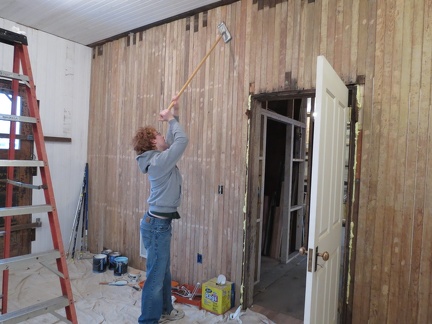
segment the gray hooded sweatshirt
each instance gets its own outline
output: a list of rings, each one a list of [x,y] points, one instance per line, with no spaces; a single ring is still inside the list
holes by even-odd
[[[155,150],[147,151],[136,157],[140,169],[144,174],[148,174],[148,178],[150,182],[150,195],[147,201],[149,205],[149,211],[159,213],[172,213],[177,211],[181,201],[181,195],[182,177],[176,164],[180,159],[186,148],[188,143],[188,137],[178,121],[178,117],[169,121],[169,126],[166,137],[166,141],[169,146],[165,151],[161,151]]]

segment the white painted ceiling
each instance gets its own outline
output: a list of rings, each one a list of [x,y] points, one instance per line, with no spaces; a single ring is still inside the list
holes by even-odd
[[[33,28],[85,45],[97,43],[145,26],[199,9],[210,5],[214,7],[228,1],[218,0],[0,0],[0,17],[25,26]]]

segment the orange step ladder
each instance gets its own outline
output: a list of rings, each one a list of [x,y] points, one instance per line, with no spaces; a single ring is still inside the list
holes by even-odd
[[[0,208],[0,217],[4,217],[4,249],[3,257],[0,261],[0,270],[3,274],[0,323],[17,323],[48,313],[67,323],[78,323],[68,271],[65,252],[63,244],[50,173],[42,128],[36,96],[36,91],[29,58],[27,37],[23,35],[0,28],[0,43],[13,46],[13,72],[0,71],[0,79],[11,80],[12,98],[11,114],[0,114],[0,120],[10,121],[8,160],[0,160],[0,167],[6,167],[6,193],[5,206]],[[59,276],[62,295],[53,299],[35,304],[21,309],[8,312],[8,301],[9,271],[17,270],[30,263],[40,263]],[[47,213],[49,221],[54,249],[46,252],[10,257],[11,221],[12,216],[27,215],[37,213]],[[17,123],[28,123],[32,125],[34,145],[36,150],[37,160],[15,160],[15,145]],[[13,206],[13,186],[23,186],[27,188],[43,190],[46,204],[42,205],[20,206]],[[42,185],[25,184],[14,180],[14,168],[22,168],[34,167],[40,170]],[[20,83],[26,87],[26,96],[29,112],[27,117],[17,113],[17,98]],[[66,317],[56,311],[64,308]],[[55,260],[56,269],[48,265]]]

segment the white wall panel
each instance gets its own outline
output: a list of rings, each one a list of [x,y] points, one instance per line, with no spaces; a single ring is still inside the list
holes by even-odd
[[[26,27],[0,18],[0,27],[9,30],[15,25],[25,32],[29,42],[28,46],[33,74],[36,86],[37,97],[40,102],[40,111],[44,135],[58,137],[71,138],[71,142],[45,142],[46,146],[55,196],[65,248],[67,250],[77,203],[83,177],[87,153],[88,120],[91,64],[91,48]],[[48,250],[52,248],[52,242],[47,215],[33,215],[33,218],[41,218],[43,227],[36,229],[36,241],[32,243],[32,253]],[[11,71],[12,67],[13,54],[12,47],[2,45],[0,49],[0,70]],[[44,203],[43,192],[34,192],[33,204]],[[37,175],[34,179],[35,184],[41,183],[41,178]]]

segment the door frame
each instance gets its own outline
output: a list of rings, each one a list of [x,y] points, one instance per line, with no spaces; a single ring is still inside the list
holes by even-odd
[[[311,97],[315,97],[315,89],[310,90],[298,91],[288,91],[250,95],[248,115],[249,117],[248,142],[248,156],[247,173],[246,204],[244,239],[244,249],[242,279],[244,288],[243,293],[243,308],[245,309],[251,306],[253,302],[254,287],[259,270],[259,266],[260,257],[256,258],[256,249],[261,245],[259,232],[261,229],[259,220],[262,208],[255,208],[259,205],[262,193],[261,188],[262,184],[260,172],[260,159],[258,158],[262,149],[260,146],[261,132],[261,102],[266,101],[270,101],[306,98]],[[292,120],[294,125],[300,122]],[[281,118],[290,119],[280,115]]]
[[[243,298],[242,309],[252,306],[255,282],[254,280],[257,262],[255,255],[256,245],[261,243],[257,240],[257,211],[251,206],[256,206],[256,184],[254,179],[257,175],[258,161],[255,157],[259,148],[252,143],[259,143],[260,133],[260,115],[257,110],[261,101],[268,100],[308,97],[315,97],[315,89],[298,91],[293,90],[270,93],[254,94],[250,95],[247,114],[249,119],[248,136],[248,151],[246,199],[245,204],[246,208],[244,216],[245,223],[244,232],[244,247],[242,272]],[[364,87],[364,82],[347,85],[349,92],[349,100],[348,104],[351,108],[350,127],[348,173],[348,191],[346,224],[354,223],[354,230],[347,225],[345,233],[342,276],[342,287],[346,287],[342,292],[340,299],[341,318],[347,323],[351,323],[352,314],[354,269],[351,265],[355,262],[356,232],[358,211],[357,200],[353,195],[358,196],[359,168],[361,156],[361,147],[356,148],[362,135],[356,130],[357,123],[361,123],[359,110],[362,105],[358,87]],[[309,127],[311,139],[313,137],[313,122]],[[313,154],[311,142],[309,144],[309,155]],[[307,207],[309,204],[309,194],[305,201]],[[308,219],[308,207],[305,208],[306,219]],[[306,222],[304,231],[308,232],[308,226]],[[309,165],[311,162],[311,156],[309,156]],[[310,164],[307,171],[310,172]]]

